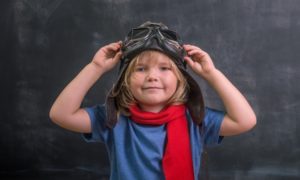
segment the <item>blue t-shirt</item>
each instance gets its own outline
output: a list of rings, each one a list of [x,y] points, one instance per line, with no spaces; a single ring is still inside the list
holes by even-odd
[[[87,134],[83,134],[84,139],[88,142],[101,142],[105,144],[109,155],[111,169],[110,178],[112,180],[139,180],[143,179],[156,180],[165,180],[162,168],[162,157],[163,157],[166,133],[165,125],[155,126],[143,125],[133,122],[129,117],[121,115],[116,125],[113,129],[109,129],[105,124],[106,118],[105,105],[97,105],[97,106],[86,108],[91,120],[92,132]],[[219,144],[223,138],[219,134],[221,124],[225,113],[221,111],[214,110],[210,108],[205,108],[204,128],[199,128],[199,126],[193,122],[188,111],[187,110],[187,115],[192,153],[194,173],[194,177],[197,178],[200,172],[201,155],[203,149],[203,145],[207,146],[211,146]]]

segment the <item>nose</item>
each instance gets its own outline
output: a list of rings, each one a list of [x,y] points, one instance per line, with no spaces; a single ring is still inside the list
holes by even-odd
[[[158,75],[156,71],[157,70],[151,69],[153,70],[150,70],[147,74],[146,80],[151,82],[152,81],[157,81],[158,79]]]

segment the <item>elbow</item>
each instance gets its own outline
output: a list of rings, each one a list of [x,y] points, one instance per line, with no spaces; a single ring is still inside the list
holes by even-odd
[[[255,127],[257,122],[256,115],[253,113],[251,116],[250,114],[246,120],[245,118],[245,121],[243,129],[245,129],[242,131],[246,132],[249,131]]]
[[[55,115],[52,110],[52,108],[49,112],[49,117],[51,121],[54,121]]]
[[[250,126],[249,130],[254,128],[255,127],[257,123],[257,119],[255,113],[252,118],[251,116],[250,120],[249,118]]]
[[[52,122],[56,121],[55,120],[55,112],[54,114],[52,107],[49,112],[49,117]]]
[[[50,119],[53,123],[58,124],[58,118],[59,120],[57,113],[54,109],[53,107],[52,107],[49,112],[49,117]]]

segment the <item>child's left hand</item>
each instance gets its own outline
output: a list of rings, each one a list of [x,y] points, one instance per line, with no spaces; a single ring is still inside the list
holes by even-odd
[[[210,57],[208,53],[199,48],[199,47],[187,44],[185,45],[183,45],[183,46],[186,51],[188,55],[189,56],[185,56],[184,59],[187,63],[192,69],[195,72],[200,75],[204,78],[207,79],[210,74],[216,69],[211,58]]]

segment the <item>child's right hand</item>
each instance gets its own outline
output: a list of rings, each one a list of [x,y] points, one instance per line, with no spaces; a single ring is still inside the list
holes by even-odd
[[[106,45],[99,49],[93,58],[92,63],[96,67],[102,72],[104,73],[110,70],[117,64],[121,57],[122,56],[121,47],[122,42],[120,41],[118,42],[116,42]]]

